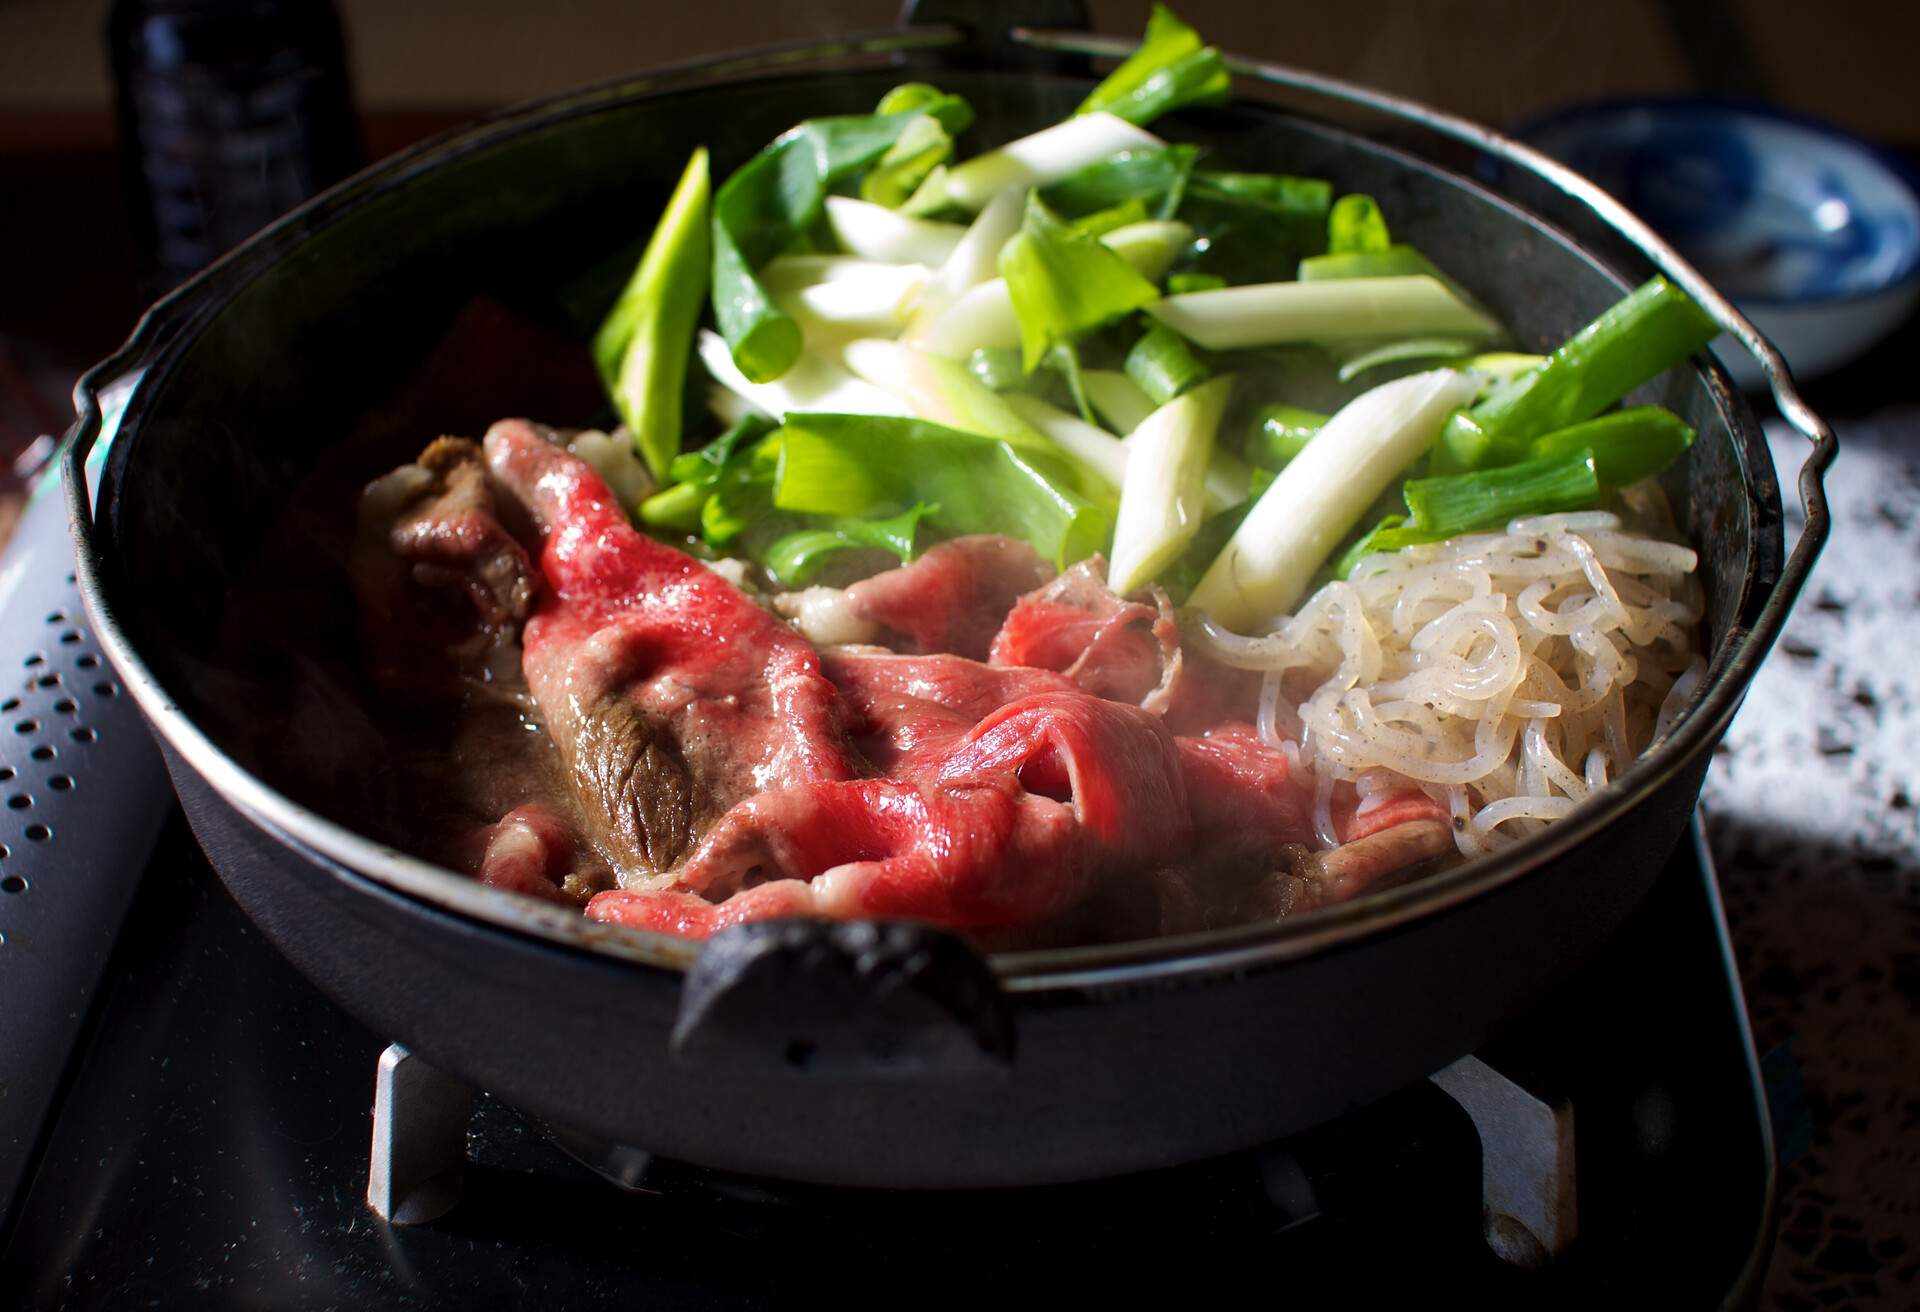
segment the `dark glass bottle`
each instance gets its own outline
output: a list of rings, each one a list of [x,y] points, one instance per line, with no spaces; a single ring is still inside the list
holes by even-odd
[[[361,148],[351,97],[341,25],[331,0],[115,0],[108,21],[108,39],[116,83],[123,183],[144,277],[152,294],[170,288],[270,221],[360,166]]]

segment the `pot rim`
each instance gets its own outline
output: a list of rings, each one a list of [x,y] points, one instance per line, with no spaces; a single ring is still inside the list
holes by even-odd
[[[964,40],[954,28],[875,31],[693,61],[510,107],[379,161],[271,224],[147,310],[122,348],[75,384],[76,418],[62,456],[79,589],[99,640],[157,735],[249,820],[313,858],[501,931],[662,971],[685,971],[704,945],[660,933],[589,921],[583,915],[497,889],[363,836],[276,791],[219,748],[168,693],[119,623],[106,587],[88,483],[89,453],[104,453],[118,432],[119,412],[103,424],[102,394],[115,384],[128,389],[192,338],[238,288],[342,214],[417,175],[519,135],[618,105],[741,81],[819,69],[822,64],[949,48]],[[1762,442],[1735,443],[1749,507],[1760,511],[1753,525],[1757,564],[1747,572],[1735,619],[1697,696],[1667,737],[1652,744],[1603,794],[1508,849],[1417,881],[1295,918],[1116,944],[989,954],[987,961],[1006,992],[1020,994],[1124,988],[1172,978],[1235,975],[1347,946],[1483,897],[1543,867],[1627,816],[1718,740],[1777,633],[1828,531],[1820,475],[1834,456],[1834,436],[1795,393],[1777,351],[1663,242],[1591,183],[1518,142],[1423,106],[1305,71],[1229,57],[1229,67],[1241,76],[1374,109],[1467,143],[1558,186],[1634,244],[1758,358],[1783,415],[1814,442],[1800,482],[1808,523],[1791,557],[1779,566],[1780,522],[1771,460]],[[1016,31],[1013,38],[1036,49],[1123,57],[1132,45],[1074,33]],[[1746,413],[1720,365],[1698,358],[1717,406],[1737,418]],[[1540,223],[1534,215],[1458,173],[1420,159],[1492,203]]]

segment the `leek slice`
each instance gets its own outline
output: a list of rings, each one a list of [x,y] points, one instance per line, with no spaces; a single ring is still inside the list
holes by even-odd
[[[882,263],[939,266],[950,257],[968,231],[960,225],[912,217],[872,202],[830,195],[824,201],[826,219],[833,236],[844,250],[863,259]]]
[[[1301,342],[1322,342],[1356,338],[1444,334],[1479,339],[1496,337],[1502,330],[1494,320],[1460,300],[1439,281],[1427,276],[1259,284],[1169,296],[1147,308],[1155,318],[1205,348],[1218,350]]]
[[[910,344],[950,358],[963,359],[980,349],[1022,347],[1020,324],[1006,279],[995,278],[968,289],[930,323],[923,323],[918,315],[906,338]],[[1191,229],[1180,223],[1151,221],[1114,230],[1099,242],[1124,260],[1145,279],[1152,281],[1191,239]]]
[[[1153,403],[1161,406],[1208,378],[1212,371],[1194,355],[1183,338],[1164,326],[1156,324],[1134,344],[1126,356],[1123,367],[1125,373]]]
[[[1158,408],[1128,437],[1126,476],[1117,513],[1108,585],[1123,596],[1149,584],[1162,569],[1176,559],[1201,526],[1205,499],[1205,480],[1217,431],[1231,391],[1232,377],[1215,378]]]
[[[1082,370],[1082,381],[1089,400],[1100,419],[1115,432],[1123,436],[1132,432],[1155,408],[1153,401],[1124,373],[1110,370]]]
[[[1122,490],[1130,450],[1125,442],[1102,429],[1035,397],[1012,393],[1004,399],[1020,418],[1045,435],[1099,475],[1108,488],[1116,494]]]
[[[1532,460],[1586,449],[1591,451],[1598,478],[1611,486],[1624,487],[1661,472],[1686,452],[1694,440],[1695,430],[1670,410],[1655,405],[1619,411],[1536,438],[1528,448]]]
[[[916,93],[901,100],[891,95],[882,103],[904,103],[911,106],[894,112],[807,120],[787,132],[737,170],[714,192],[712,208],[712,301],[717,327],[727,342],[740,372],[755,384],[773,381],[791,367],[803,347],[798,324],[772,300],[755,271],[804,239],[822,219],[828,189],[878,160],[921,115],[934,116],[949,132],[960,132],[972,119],[971,109],[961,98],[933,93],[932,100]]]
[[[1157,288],[1099,240],[1072,230],[1030,193],[1021,229],[1003,248],[999,262],[1018,320],[1024,367],[1031,373],[1052,346],[1070,342],[1159,299]]]
[[[1113,521],[1106,508],[1082,496],[1060,472],[1059,449],[1047,444],[1053,456],[1015,447],[1003,441],[919,420],[831,414],[794,414],[766,444],[778,446],[772,503],[777,509],[813,514],[867,518],[898,514],[919,503],[938,508],[928,520],[946,534],[1003,533],[1024,538],[1060,568],[1104,548]]]
[[[946,169],[940,188],[943,201],[975,212],[982,208],[998,193],[1009,188],[1045,187],[1093,163],[1124,151],[1161,149],[1168,143],[1111,113],[1095,112],[1077,116]],[[917,195],[909,206],[925,203]]]
[[[1198,33],[1163,4],[1155,3],[1141,45],[1090,94],[1076,112],[1082,114],[1107,110],[1140,125],[1183,105],[1223,103],[1232,85],[1220,51],[1203,43]]]
[[[687,365],[708,279],[710,193],[707,151],[702,147],[693,153],[629,282],[594,337],[593,354],[616,407],[648,469],[658,480],[682,443],[682,398]]]
[[[1102,429],[1034,397],[1016,394],[1004,398],[1022,418],[1056,442],[1097,473],[1115,493],[1123,488],[1132,439],[1122,440]],[[1204,507],[1210,515],[1246,501],[1253,478],[1252,467],[1216,444],[1206,469],[1204,484]],[[1155,413],[1149,405],[1146,413]]]
[[[1450,370],[1437,370],[1389,382],[1365,392],[1338,411],[1263,493],[1197,585],[1190,600],[1220,624],[1242,632],[1253,631],[1294,607],[1319,567],[1392,481],[1429,447],[1447,415],[1476,394],[1478,379]]]
[[[1541,366],[1506,381],[1470,411],[1450,419],[1435,457],[1442,471],[1479,468],[1519,458],[1533,439],[1595,416],[1634,389],[1693,354],[1717,336],[1720,329],[1685,292],[1658,275],[1615,304],[1555,350]]]
[[[1060,458],[1063,452],[1049,439],[1020,417],[1007,398],[991,390],[973,376],[965,364],[891,341],[866,339],[849,344],[844,353],[848,367],[861,379],[886,392],[905,413],[944,427],[1003,440],[1014,446]]]
[[[828,410],[845,413],[902,416],[908,411],[886,391],[861,380],[837,366],[814,355],[804,355],[775,382],[753,383],[738,369],[724,339],[709,330],[701,332],[698,343],[700,359],[714,379],[761,414],[777,419],[791,411]]]

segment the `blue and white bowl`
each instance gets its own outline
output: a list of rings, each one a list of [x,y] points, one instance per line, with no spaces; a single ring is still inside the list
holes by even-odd
[[[1797,380],[1807,381],[1854,359],[1901,324],[1920,300],[1920,180],[1904,162],[1833,127],[1762,105],[1711,98],[1615,100],[1564,109],[1520,127],[1517,136],[1598,182],[1659,231],[1781,350]],[[1723,343],[1718,354],[1743,387],[1762,383],[1759,367],[1743,349]]]

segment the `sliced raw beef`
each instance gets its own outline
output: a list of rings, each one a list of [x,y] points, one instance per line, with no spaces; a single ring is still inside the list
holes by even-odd
[[[953,539],[934,546],[910,564],[875,575],[845,589],[852,613],[882,630],[884,645],[909,653],[947,653],[982,659],[1016,599],[1051,579],[1053,572],[1025,541],[999,535],[976,535]]]
[[[1056,579],[1019,599],[992,642],[990,660],[998,666],[1028,666],[1059,671],[1086,691],[1117,700],[1133,702],[1164,716],[1176,733],[1199,729],[1249,715],[1258,693],[1259,676],[1222,665],[1185,647],[1168,596],[1157,587],[1128,599],[1107,588],[1105,561],[1096,555],[1069,568]]]
[[[637,532],[599,475],[522,420],[495,424],[484,441],[493,475],[520,498],[541,532],[540,567],[547,589],[523,633],[524,667],[531,692],[568,768],[582,812],[623,882],[657,876],[678,864],[706,824],[746,798],[766,790],[852,777],[854,769],[836,723],[837,697],[810,645],[702,564]]]
[[[1038,669],[999,668],[953,655],[902,655],[881,648],[843,647],[822,653],[823,670],[840,692],[853,741],[876,773],[905,777],[922,773],[930,757],[936,759],[984,718],[1008,702],[1036,693],[1073,690],[1072,683],[1059,675]]]
[[[927,920],[961,929],[988,929],[1046,919],[1072,906],[1100,880],[1136,877],[1175,856],[1187,833],[1187,802],[1174,743],[1155,716],[1075,691],[1053,691],[1011,701],[963,735],[940,758],[924,760],[915,778],[872,779],[771,792],[751,799],[720,820],[681,872],[681,892],[610,891],[594,898],[587,912],[600,919],[696,934],[772,915],[893,916]]]

